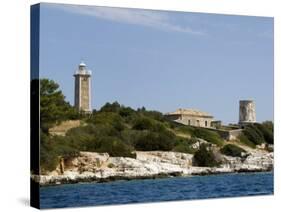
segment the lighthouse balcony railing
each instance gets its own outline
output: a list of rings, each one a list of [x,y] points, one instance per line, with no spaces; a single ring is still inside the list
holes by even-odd
[[[74,74],[77,75],[92,75],[92,71],[90,70],[77,70],[77,72],[76,70]]]

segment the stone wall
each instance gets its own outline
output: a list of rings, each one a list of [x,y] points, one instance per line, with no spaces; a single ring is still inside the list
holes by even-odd
[[[52,135],[59,135],[64,136],[67,131],[72,128],[79,127],[81,123],[80,124],[80,120],[67,120],[69,121],[64,121],[58,125],[55,126],[49,129],[49,133]]]
[[[239,137],[243,131],[243,129],[228,130],[224,130],[212,128],[210,128],[208,129],[216,132],[224,139],[228,141],[236,140],[238,139],[238,135]]]

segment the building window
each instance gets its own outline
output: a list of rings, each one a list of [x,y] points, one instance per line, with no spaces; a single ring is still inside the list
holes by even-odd
[[[188,121],[188,125],[191,125],[191,121],[189,119]]]
[[[200,123],[198,119],[197,122],[197,126],[200,126]]]
[[[205,123],[205,127],[209,126],[207,125],[208,123],[206,120]]]

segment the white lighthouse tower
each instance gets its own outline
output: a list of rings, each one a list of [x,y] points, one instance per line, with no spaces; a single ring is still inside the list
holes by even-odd
[[[78,69],[75,73],[74,75],[75,79],[75,97],[74,104],[77,109],[78,110],[82,112],[91,113],[92,110],[91,105],[91,76],[92,74],[90,70],[88,70],[86,64],[83,62],[82,61],[79,65]]]

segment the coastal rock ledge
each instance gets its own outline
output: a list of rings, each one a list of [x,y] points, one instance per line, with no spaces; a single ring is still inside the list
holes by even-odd
[[[219,167],[198,167],[192,166],[192,161],[193,155],[189,154],[174,152],[154,151],[146,152],[136,151],[136,159],[132,158],[118,157],[111,157],[106,153],[80,152],[79,156],[71,159],[65,160],[61,163],[55,171],[50,172],[45,175],[32,175],[33,180],[40,183],[41,186],[68,183],[91,182],[104,182],[116,180],[144,179],[149,178],[154,178],[176,176],[181,176],[202,175],[228,173],[239,172],[253,172],[272,171],[273,167],[273,153],[259,150],[253,150],[246,158],[223,156],[223,164]]]

